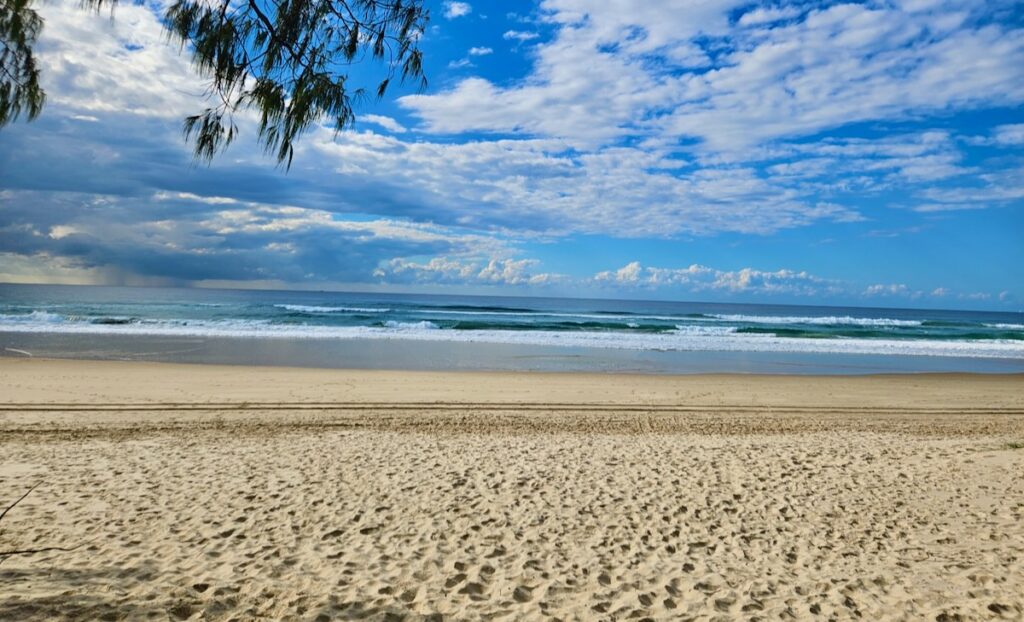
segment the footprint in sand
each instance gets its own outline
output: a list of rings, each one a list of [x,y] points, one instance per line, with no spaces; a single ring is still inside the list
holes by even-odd
[[[445,584],[445,588],[450,589],[462,582],[467,578],[467,575],[463,573],[459,573],[446,580]]]
[[[460,589],[458,593],[467,595],[474,600],[482,600],[484,597],[484,591],[485,589],[483,584],[476,582],[470,582]]]

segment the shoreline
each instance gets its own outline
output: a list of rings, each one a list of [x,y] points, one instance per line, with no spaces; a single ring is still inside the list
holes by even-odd
[[[399,371],[436,371],[551,372],[660,375],[666,376],[719,374],[818,375],[850,376],[901,373],[943,373],[1024,374],[1024,359],[976,358],[898,354],[872,355],[845,353],[824,353],[607,349],[560,346],[532,346],[500,344],[386,340],[307,340],[238,338],[186,338],[126,336],[93,337],[0,332],[0,359],[40,358],[71,360],[160,362],[190,364],[323,369],[369,369]]]
[[[109,360],[0,356],[0,385],[15,378],[19,384],[10,395],[26,394],[29,402],[54,390],[46,374],[78,374],[77,382],[111,383],[127,374],[139,381],[159,372],[162,387],[116,384],[104,386],[114,394],[151,396],[153,389],[170,393],[192,392],[199,400],[209,400],[214,390],[223,390],[223,380],[246,380],[241,390],[256,390],[273,398],[324,381],[346,386],[356,402],[389,390],[390,383],[412,378],[401,389],[415,398],[393,401],[418,403],[444,395],[448,400],[479,404],[496,401],[492,399],[463,399],[474,392],[521,397],[524,389],[541,395],[568,389],[578,396],[597,390],[583,402],[619,404],[627,401],[621,383],[628,381],[634,395],[638,384],[646,390],[639,398],[667,404],[682,396],[681,390],[713,387],[720,392],[754,386],[786,385],[792,391],[814,386],[827,391],[846,388],[864,393],[838,396],[829,392],[829,399],[846,400],[851,406],[868,398],[867,406],[884,405],[885,401],[939,403],[952,399],[996,400],[1003,404],[1024,408],[1024,372],[998,373],[960,372],[904,372],[842,375],[834,374],[789,374],[728,372],[661,374],[623,371],[453,370],[394,369],[283,366],[251,364],[183,363],[161,361]],[[792,402],[811,407],[825,404],[814,402],[815,392],[782,396],[755,396],[771,400],[761,406]],[[709,393],[711,401],[698,401],[692,405],[721,405],[721,394]],[[902,389],[872,401],[868,392],[887,389]],[[278,384],[276,388],[265,386],[266,381]],[[474,379],[472,386],[458,380]],[[742,404],[753,404],[749,396]],[[351,385],[355,382],[365,383],[363,387]],[[7,399],[0,403],[22,401]],[[948,381],[958,381],[955,388]]]

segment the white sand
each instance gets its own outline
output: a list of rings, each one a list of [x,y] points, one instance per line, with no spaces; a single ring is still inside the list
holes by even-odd
[[[453,619],[831,619],[894,620],[1023,619],[1024,609],[1024,451],[1009,444],[1024,441],[1024,378],[952,375],[856,378],[726,376],[668,377],[581,375],[372,372],[0,359],[0,500],[5,507],[34,483],[42,484],[0,522],[0,549],[79,545],[74,551],[10,557],[0,565],[0,620],[239,619]]]

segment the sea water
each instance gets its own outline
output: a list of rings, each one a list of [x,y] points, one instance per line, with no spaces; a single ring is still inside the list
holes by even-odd
[[[1024,371],[1024,313],[552,298],[69,286],[0,285],[0,345],[5,356],[66,356],[82,358],[137,358],[172,361],[430,369],[519,369],[658,372],[741,371],[840,373],[895,371]]]

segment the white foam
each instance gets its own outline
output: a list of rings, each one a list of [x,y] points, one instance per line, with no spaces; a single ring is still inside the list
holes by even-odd
[[[18,314],[4,315],[0,316],[0,326],[7,323],[8,321],[18,323],[30,324],[34,323],[53,324],[64,322],[65,317],[56,313],[36,310],[26,314]]]
[[[387,321],[384,324],[384,328],[402,331],[427,330],[435,330],[440,329],[438,325],[430,321],[410,322]],[[354,327],[358,329],[362,327]]]
[[[1000,323],[995,323],[993,324],[984,324],[984,326],[991,328],[1010,330],[1017,330],[1024,331],[1024,324]]]
[[[819,317],[813,316],[809,317],[795,316],[759,316],[737,315],[712,315],[713,319],[739,323],[777,324],[843,325],[868,326],[901,326],[908,327],[921,326],[923,321],[911,320],[904,320],[884,318],[857,318],[850,316],[823,316]]]
[[[690,336],[722,336],[732,334],[736,332],[737,328],[735,327],[710,326],[704,325],[692,325],[682,324],[675,327],[674,334]]]
[[[297,312],[312,313],[385,313],[391,310],[387,308],[351,307],[318,306],[285,304],[276,304],[275,307]]]
[[[630,321],[645,320],[678,321],[694,319],[683,315],[672,316],[660,315],[613,314],[573,313],[536,311],[522,312],[496,311],[463,311],[440,309],[411,309],[407,312],[422,315],[459,315],[482,316],[511,316],[531,319],[548,317],[577,318],[603,320],[626,320]]]
[[[64,321],[56,314],[40,312],[26,315],[0,315],[0,331],[27,333],[53,333],[95,335],[190,336],[237,338],[346,339],[387,339],[417,341],[506,344],[664,351],[725,351],[865,354],[1024,359],[1024,341],[1006,340],[968,341],[964,340],[824,339],[781,338],[768,334],[739,334],[734,327],[685,325],[669,333],[628,333],[604,331],[577,331],[441,330],[433,322],[391,322],[379,327],[352,326],[346,327],[272,324],[265,320],[246,320],[144,321],[136,324],[98,325],[83,321]]]

